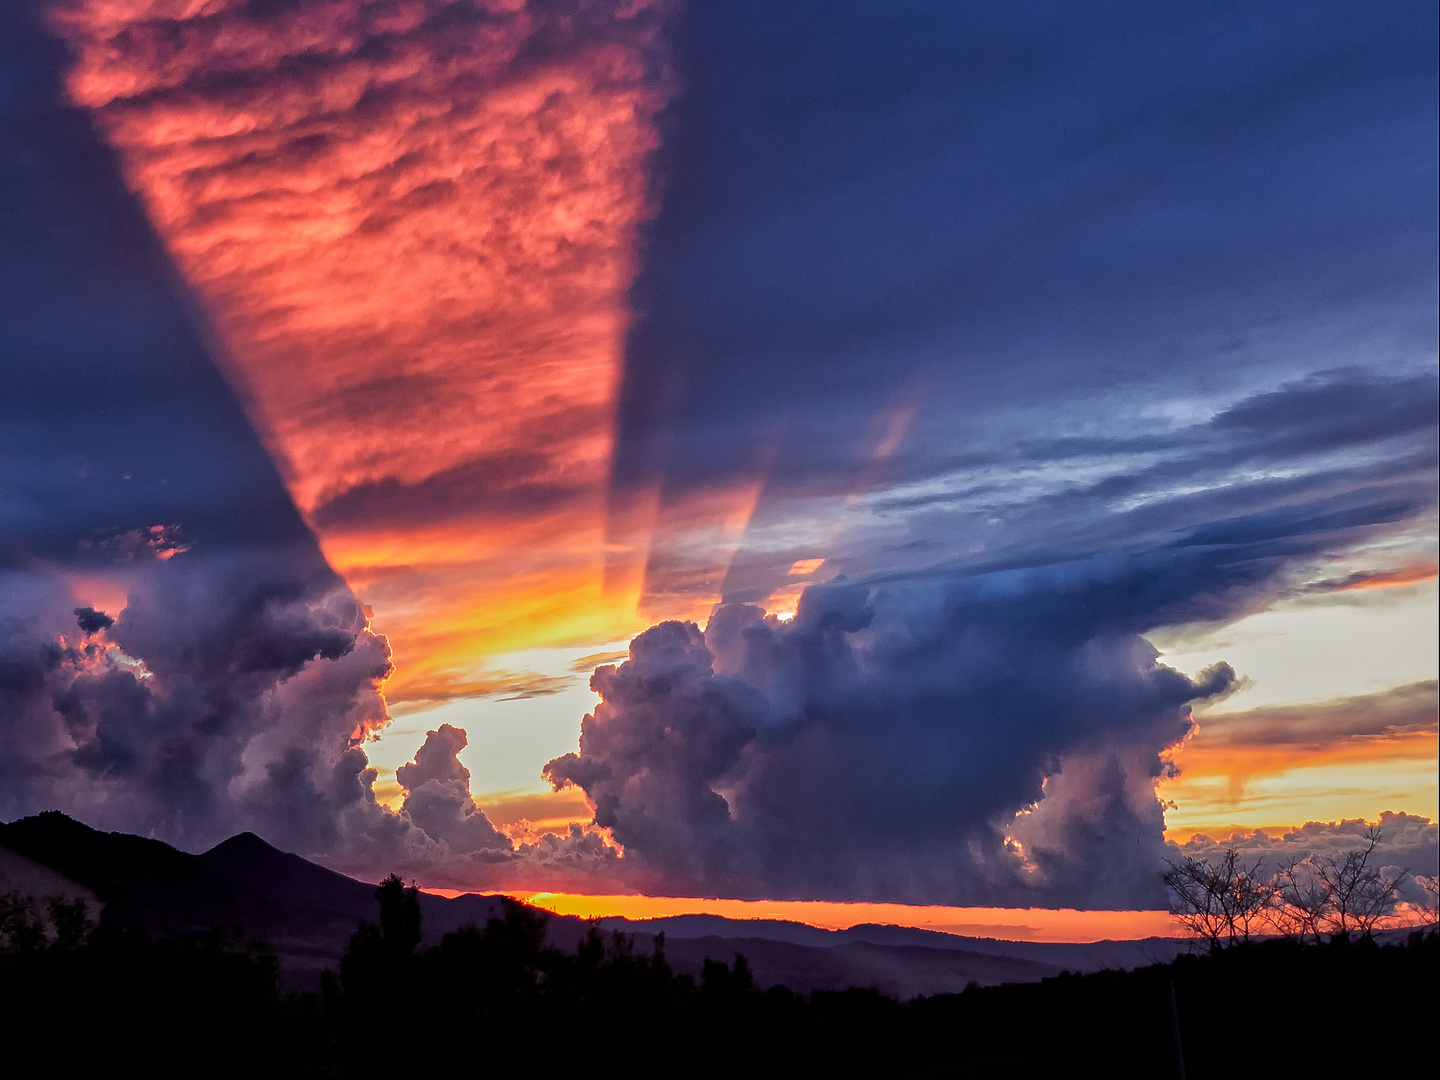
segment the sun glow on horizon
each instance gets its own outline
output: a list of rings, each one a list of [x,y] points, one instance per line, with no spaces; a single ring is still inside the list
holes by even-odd
[[[1087,942],[1173,936],[1178,932],[1167,911],[1111,911],[1064,909],[927,906],[888,903],[711,899],[626,895],[592,895],[545,892],[519,895],[515,898],[557,914],[587,918],[622,917],[634,920],[706,913],[739,920],[770,919],[797,922],[835,931],[863,924],[895,925],[968,936],[1044,942]]]

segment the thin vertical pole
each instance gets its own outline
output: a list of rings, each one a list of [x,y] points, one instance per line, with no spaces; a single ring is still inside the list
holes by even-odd
[[[1174,982],[1172,977],[1167,982],[1170,1021],[1171,1025],[1175,1058],[1176,1074],[1179,1080],[1186,1080],[1186,1074],[1183,1047]]]

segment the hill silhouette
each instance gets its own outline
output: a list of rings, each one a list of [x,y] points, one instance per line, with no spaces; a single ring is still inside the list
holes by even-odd
[[[1170,960],[1186,947],[1180,939],[1158,938],[1119,941],[1107,940],[1089,943],[1056,943],[971,937],[915,927],[869,923],[833,930],[785,920],[767,919],[742,920],[707,914],[691,914],[639,920],[616,917],[600,919],[601,927],[633,934],[663,934],[674,944],[689,939],[757,939],[825,949],[851,943],[953,951],[1033,962],[1053,969],[1050,974],[1063,969],[1079,972],[1132,967]],[[1007,974],[1007,981],[1024,981],[1019,966]]]
[[[743,925],[700,919],[675,924],[679,931],[724,930],[689,938],[611,932],[500,897],[429,898],[394,877],[370,887],[244,835],[199,856],[135,837],[98,832],[56,814],[0,826],[0,842],[34,867],[57,864],[35,880],[73,882],[108,898],[99,926],[87,922],[72,900],[43,904],[0,893],[0,1023],[13,1042],[42,1048],[51,1071],[82,1072],[142,1059],[150,1074],[374,1075],[378,1032],[401,1034],[393,1054],[405,1069],[467,1070],[496,1046],[583,1055],[571,1063],[634,1075],[854,1072],[1009,1077],[1063,1070],[1117,1077],[1228,1077],[1299,1054],[1306,1071],[1345,1076],[1378,1063],[1407,1076],[1432,1064],[1440,935],[1416,931],[1394,946],[1338,935],[1327,944],[1287,939],[1242,944],[1127,971],[1047,974],[1047,964],[960,948],[871,942],[865,936],[904,938],[901,927],[862,927],[857,936],[765,920],[758,930],[833,943],[817,945],[735,934]],[[314,965],[326,955],[315,928],[331,933],[352,923],[336,963],[323,965],[317,993],[284,993],[280,957],[258,944],[258,928],[299,935],[300,961]],[[492,908],[497,915],[438,935],[424,912],[456,917]],[[183,929],[217,912],[249,919],[241,931]],[[947,993],[968,971],[1000,983]],[[1323,1025],[1327,1036],[1297,1051],[1298,1037]],[[357,920],[353,907],[364,891],[371,902]]]
[[[374,884],[361,882],[274,847],[252,833],[238,834],[199,855],[186,853],[158,840],[94,829],[53,810],[0,826],[1,845],[92,890],[104,906],[104,917],[120,925],[165,935],[207,930],[215,927],[238,928],[248,940],[264,941],[276,952],[286,984],[301,989],[316,989],[321,971],[335,967],[359,921],[375,916]],[[501,911],[499,897],[469,896],[452,899],[421,893],[428,943],[468,923],[483,923]],[[584,928],[575,920],[567,936],[578,940]]]
[[[241,833],[196,856],[157,840],[96,830],[53,810],[0,826],[0,844],[93,890],[110,921],[162,935],[208,930],[214,927],[239,928],[247,940],[266,942],[275,952],[285,986],[316,990],[322,971],[336,968],[359,922],[375,917],[375,887],[278,849],[253,833]],[[1122,965],[1095,946],[1048,946],[1019,942],[998,942],[901,927],[863,926],[836,932],[782,920],[735,920],[693,914],[655,921],[601,920],[602,928],[627,932],[639,950],[651,949],[658,934],[666,936],[668,959],[676,971],[699,977],[707,960],[727,961],[743,951],[760,986],[782,985],[797,993],[865,986],[899,998],[959,991],[967,986],[1032,981],[1070,971]],[[473,893],[451,898],[418,893],[424,944],[434,946],[448,933],[504,915],[502,897]],[[573,951],[586,937],[591,924],[573,917],[548,916],[546,936],[552,946]],[[1130,965],[1173,956],[1173,943],[1160,943],[1146,956],[1132,947],[1127,955]]]
[[[163,933],[203,929],[216,925],[264,925],[272,914],[262,897],[217,874],[200,859],[157,840],[127,834],[100,832],[53,810],[0,826],[1,844],[95,891],[111,919]]]

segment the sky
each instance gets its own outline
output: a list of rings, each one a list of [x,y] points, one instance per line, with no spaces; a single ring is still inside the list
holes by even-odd
[[[1267,860],[1339,849],[1379,821],[1387,863],[1434,875],[1437,849],[1436,312],[1437,12],[1423,3],[680,3],[610,0],[23,0],[0,12],[0,375],[0,816],[53,809],[197,850],[244,829],[342,870],[374,877],[396,869],[434,888],[544,894],[588,913],[641,912],[639,896],[734,902],[914,905],[929,925],[999,925],[1001,908],[1104,913],[1163,909],[1162,860],[1236,840]]]

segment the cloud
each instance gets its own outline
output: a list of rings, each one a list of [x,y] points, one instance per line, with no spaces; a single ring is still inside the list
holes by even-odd
[[[597,666],[623,660],[628,657],[628,652],[601,652],[603,653],[590,654],[576,659],[568,667],[572,672],[590,674]]]
[[[153,565],[131,581],[130,601],[115,619],[81,607],[82,634],[75,634],[74,600],[63,578],[44,570],[10,571],[0,584],[0,814],[8,819],[48,809],[62,810],[98,828],[153,835],[195,851],[241,831],[254,831],[276,845],[372,880],[395,870],[437,887],[537,889],[619,885],[619,851],[593,830],[558,822],[543,830],[527,828],[519,845],[495,828],[471,796],[468,771],[457,759],[467,733],[448,724],[431,731],[411,762],[396,772],[405,798],[396,812],[378,802],[364,744],[389,722],[381,689],[391,669],[388,643],[373,633],[351,593],[331,572],[293,552],[273,551],[186,556]]]
[[[525,632],[515,648],[541,643],[561,613],[545,611],[549,594],[582,591],[598,577],[603,503],[636,227],[652,208],[646,162],[658,139],[652,121],[670,92],[658,36],[666,5],[605,0],[556,0],[523,4],[438,0],[316,0],[269,6],[230,0],[198,6],[135,0],[57,0],[52,20],[71,49],[68,96],[93,116],[214,329],[231,379],[332,564],[361,590],[406,658],[389,689],[394,700],[432,701],[467,692],[480,649]],[[483,591],[490,601],[478,610],[467,598]]]
[[[1206,742],[1217,747],[1295,753],[1335,746],[1342,741],[1376,738],[1402,738],[1413,735],[1435,734],[1437,727],[1437,684],[1434,679],[1377,693],[1312,704],[1262,707],[1235,713],[1219,713],[1207,716],[1203,723]]]
[[[1020,859],[1025,872],[1049,896],[1086,898],[1084,906],[1102,908],[1156,908],[1155,866],[1159,847],[1156,840],[1164,831],[1163,809],[1155,794],[1155,779],[1165,771],[1157,768],[1150,748],[1122,747],[1095,752],[1066,755],[1046,778],[1043,796],[1032,806],[1020,810],[1005,832],[1010,851]]]
[[[703,633],[693,623],[663,622],[635,638],[625,664],[597,668],[591,684],[603,701],[583,723],[580,749],[545,766],[552,785],[582,787],[627,856],[674,889],[743,897],[892,900],[920,903],[1141,907],[1163,902],[1158,881],[1164,823],[1153,785],[1164,768],[1159,754],[1191,729],[1189,702],[1225,692],[1235,675],[1223,664],[1193,680],[1156,662],[1156,652],[1139,636],[1188,574],[1182,563],[1163,576],[1138,560],[871,585],[836,582],[806,590],[794,620],[781,622],[750,605],[719,607]]]
[[[1172,760],[1178,772],[1167,781],[1165,794],[1179,803],[1190,821],[1238,820],[1255,822],[1270,800],[1284,800],[1284,788],[1307,787],[1306,770],[1345,770],[1370,776],[1367,786],[1355,791],[1355,778],[1339,781],[1352,786],[1351,798],[1392,800],[1384,791],[1408,790],[1402,774],[1425,786],[1426,766],[1434,763],[1437,725],[1436,682],[1430,680],[1371,694],[1305,704],[1268,706],[1233,712],[1209,711],[1200,719],[1195,736],[1177,748]],[[1336,784],[1335,774],[1316,772],[1308,783],[1317,787],[1317,796]],[[1286,820],[1289,812],[1271,807],[1271,817],[1260,824]],[[1265,792],[1265,783],[1285,777],[1281,788]]]
[[[1384,571],[1357,571],[1337,579],[1326,579],[1308,584],[1304,591],[1318,593],[1331,593],[1408,585],[1435,579],[1438,568],[1433,564],[1420,564]]]
[[[1233,832],[1228,838],[1197,834],[1182,844],[1168,844],[1172,857],[1182,855],[1214,861],[1233,845],[1247,864],[1259,861],[1262,875],[1271,875],[1287,862],[1317,856],[1343,859],[1348,852],[1367,846],[1367,831],[1374,826],[1382,835],[1369,864],[1393,874],[1404,869],[1410,876],[1403,884],[1400,898],[1416,904],[1424,901],[1423,891],[1413,879],[1413,875],[1435,876],[1440,870],[1440,826],[1425,817],[1385,810],[1374,823],[1359,818],[1328,822],[1309,822],[1274,836],[1274,831]]]
[[[494,848],[510,849],[510,842],[496,830],[472,800],[469,787],[470,774],[456,756],[468,742],[466,732],[444,723],[437,730],[429,731],[413,762],[397,769],[397,781],[406,792],[402,811],[431,837],[446,844],[459,854]]]
[[[726,599],[760,602],[786,585],[798,541],[825,547],[833,566],[849,572],[918,567],[946,559],[968,570],[1066,560],[1093,553],[1142,550],[1172,543],[1225,543],[1370,525],[1400,531],[1434,512],[1433,417],[1423,418],[1413,405],[1435,395],[1434,372],[1399,378],[1385,373],[1327,372],[1244,398],[1198,423],[1151,425],[1143,435],[1036,440],[1008,439],[988,447],[982,427],[964,459],[917,449],[881,489],[862,495],[820,490],[797,499],[772,491],[755,516],[723,587]],[[1273,439],[1256,420],[1230,423],[1231,416],[1258,410],[1280,428]]]
[[[289,5],[70,0],[54,6],[71,58],[6,8],[3,222],[0,607],[0,810],[63,808],[92,822],[200,846],[242,828],[367,876],[395,869],[456,887],[522,882],[790,896],[1126,906],[1157,902],[1162,754],[1189,730],[1188,702],[1225,692],[1227,668],[1188,678],[1159,664],[1141,636],[1156,625],[1234,617],[1312,579],[1315,561],[1344,546],[1412,527],[1434,508],[1433,243],[1417,222],[1433,221],[1433,10],[1401,7],[1370,19],[1324,4],[1311,17],[1126,9],[1077,22],[1060,11],[882,10],[695,4],[674,27],[685,92],[665,118],[664,199],[636,264],[636,232],[653,207],[647,172],[669,86],[656,9],[616,3],[312,2]],[[593,677],[604,701],[550,778],[585,790],[613,839],[577,826],[512,844],[473,803],[457,728],[437,728],[404,771],[401,811],[377,804],[363,738],[385,722],[384,688],[412,700],[554,685],[517,673],[475,671],[475,650],[511,651],[525,634],[613,640],[597,601],[606,477],[616,522],[638,506],[650,596],[729,600],[705,627],[665,622]],[[388,646],[316,549],[292,495],[338,567],[371,604],[408,604],[394,647],[407,686],[396,688]],[[753,608],[816,556],[855,579],[811,587],[786,625]],[[1255,737],[1293,750],[1303,724],[1253,716]],[[288,488],[216,373],[219,355]],[[129,596],[122,605],[80,591],[86,573]],[[167,250],[211,320],[196,319]]]
[[[93,635],[114,625],[114,618],[91,607],[86,606],[74,608],[77,624],[82,632],[87,635]]]
[[[116,568],[175,557],[187,548],[313,545],[272,464],[221,377],[174,268],[87,117],[63,103],[64,47],[34,26],[35,3],[17,3],[0,9],[0,60],[8,77],[0,108],[0,136],[15,166],[0,176],[0,318],[8,329],[0,343],[0,372],[7,388],[0,407],[0,566],[24,568],[37,558],[83,573],[115,575]]]
[[[1062,3],[1000,9],[928,2],[901,8],[740,2],[690,7],[671,35],[681,92],[669,109],[656,168],[667,184],[637,272],[611,495],[611,539],[643,550],[713,545],[722,569],[701,599],[760,603],[785,585],[793,562],[825,554],[830,572],[862,573],[955,560],[973,569],[1166,543],[1165,533],[1368,486],[1423,510],[1433,505],[1435,268],[1434,224],[1436,12],[1409,0],[1379,14],[1321,2],[1300,19],[1282,4],[1210,9],[1121,3],[1079,18]],[[702,521],[681,538],[667,534],[672,509],[745,482],[762,486],[739,544]],[[664,600],[688,568],[661,557],[650,561],[644,595]]]
[[[385,821],[369,789],[373,776],[360,743],[387,719],[379,688],[390,667],[389,646],[372,632],[348,587],[329,569],[227,386],[165,252],[86,116],[63,104],[63,49],[36,27],[34,4],[0,6],[0,51],[8,81],[0,112],[6,152],[21,165],[0,177],[0,268],[4,334],[0,365],[7,391],[0,399],[0,671],[1,723],[0,812],[9,817],[59,807],[98,826],[156,835],[193,848],[248,827],[298,851],[321,852],[352,842]]]
[[[572,788],[561,792],[528,792],[521,794],[490,794],[485,797],[484,811],[495,826],[516,842],[535,843],[547,833],[569,834],[571,824],[584,825],[593,818],[593,810],[580,789]]]
[[[187,557],[154,564],[132,579],[130,601],[117,618],[80,607],[80,636],[66,626],[65,615],[75,608],[68,589],[53,573],[15,571],[3,617],[8,678],[6,779],[0,802],[10,814],[59,807],[104,826],[161,835],[193,847],[226,837],[244,820],[283,840],[303,836],[311,846],[334,839],[347,803],[364,797],[361,766],[345,774],[347,752],[386,719],[377,686],[389,671],[388,648],[372,634],[344,585],[326,571],[306,575],[304,558],[271,552],[264,554]]]
[[[623,876],[619,850],[596,831],[577,822],[555,823],[548,829],[514,828],[515,838],[496,827],[474,799],[469,788],[470,774],[457,757],[468,741],[465,731],[444,723],[430,732],[412,762],[397,769],[397,779],[406,796],[397,814],[384,816],[384,829],[331,854],[328,863],[368,878],[396,871],[415,877],[430,887],[474,889],[549,890],[572,888],[617,888]]]

